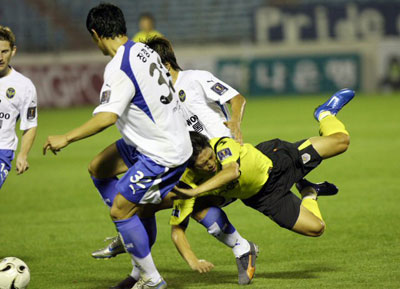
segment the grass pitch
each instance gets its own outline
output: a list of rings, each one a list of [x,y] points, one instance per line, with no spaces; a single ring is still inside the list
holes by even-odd
[[[328,227],[321,238],[312,238],[301,236],[279,227],[267,218],[238,201],[226,208],[229,219],[244,237],[257,243],[261,249],[257,264],[256,276],[250,288],[400,288],[400,152],[400,95],[382,96],[359,95],[338,115],[351,133],[351,147],[345,154],[323,162],[308,178],[314,181],[328,180],[338,185],[340,191],[337,196],[319,198],[320,208]],[[47,135],[63,133],[85,121],[91,114],[92,108],[76,108],[65,110],[41,110],[37,139],[30,156],[30,170],[18,177],[13,169],[0,193],[0,257],[16,256],[26,261],[31,270],[31,289],[105,289],[126,277],[131,268],[129,257],[125,255],[106,261],[91,259],[90,252],[103,246],[103,237],[116,235],[106,207],[102,202],[87,173],[88,162],[100,151],[120,137],[114,127],[96,136],[71,145],[56,156],[42,156],[41,149]],[[185,288],[238,288],[235,259],[230,250],[208,235],[203,227],[192,221],[188,231],[188,237],[197,256],[215,263],[215,270],[205,275],[193,272],[180,257],[171,241],[168,222],[170,211],[158,213],[158,239],[153,249],[153,256],[160,272],[169,284],[169,288],[181,289]],[[253,144],[277,137],[290,141],[295,141],[318,134],[318,124],[312,118],[313,109],[326,99],[318,97],[289,97],[281,98],[249,99],[243,129],[245,140]]]

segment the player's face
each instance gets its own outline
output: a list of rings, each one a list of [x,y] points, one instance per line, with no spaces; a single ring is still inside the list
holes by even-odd
[[[139,23],[139,27],[141,31],[149,32],[153,30],[154,28],[154,24],[152,20],[149,18],[145,17],[141,19]]]
[[[212,149],[213,148],[208,147],[204,149],[203,149],[198,156],[195,162],[194,167],[199,170],[208,173],[215,173],[217,169],[216,155]]]
[[[16,50],[16,48],[11,48],[10,44],[8,41],[4,40],[0,40],[0,75],[2,76],[6,74],[8,72],[9,68],[9,64],[11,59],[14,55]]]

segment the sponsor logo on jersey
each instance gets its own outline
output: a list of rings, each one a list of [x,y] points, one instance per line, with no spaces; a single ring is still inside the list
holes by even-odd
[[[218,82],[212,86],[211,89],[215,92],[220,95],[222,95],[229,89],[220,83]]]
[[[184,90],[180,90],[178,94],[179,96],[180,101],[183,102],[186,100],[186,92],[185,94]]]
[[[180,210],[179,209],[175,209],[175,207],[172,211],[172,216],[179,218],[180,214]]]
[[[15,92],[16,92],[14,88],[11,87],[7,89],[6,94],[7,98],[11,99],[15,96]]]
[[[228,148],[226,148],[222,150],[217,152],[217,156],[218,158],[221,162],[227,158],[233,155],[232,154],[232,153],[230,149]]]
[[[112,90],[107,90],[103,91],[101,96],[100,103],[100,104],[104,104],[109,102],[110,101],[111,91]]]
[[[29,107],[27,113],[27,119],[30,120],[34,119],[36,115],[36,106],[34,107]]]

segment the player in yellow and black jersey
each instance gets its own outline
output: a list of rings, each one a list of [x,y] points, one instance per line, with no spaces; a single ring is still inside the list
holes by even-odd
[[[240,198],[244,204],[257,210],[269,217],[282,227],[307,236],[319,236],[324,232],[325,226],[317,202],[317,195],[331,195],[337,193],[337,188],[327,182],[323,185],[317,186],[303,179],[309,172],[320,164],[323,159],[333,157],[346,151],[349,145],[349,134],[342,123],[336,117],[337,112],[354,97],[354,90],[344,89],[334,94],[327,102],[317,108],[314,115],[320,124],[320,136],[292,143],[276,139],[261,143],[254,147],[249,144],[241,145],[232,139],[228,138],[220,138],[209,140],[200,134],[192,133],[193,154],[189,162],[189,167],[182,178],[180,187],[176,187],[174,191],[183,198],[195,197],[207,194],[212,194],[228,198]],[[295,183],[300,192],[302,199],[293,194],[290,190]],[[184,183],[187,188],[182,188]]]

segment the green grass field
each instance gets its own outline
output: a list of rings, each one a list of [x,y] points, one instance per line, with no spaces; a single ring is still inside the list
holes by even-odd
[[[244,237],[257,243],[260,250],[254,282],[247,288],[400,288],[400,95],[382,96],[359,95],[340,113],[339,118],[345,123],[352,136],[350,149],[343,155],[326,161],[308,177],[314,181],[328,180],[338,185],[340,191],[337,196],[319,198],[320,209],[328,226],[321,238],[307,238],[283,229],[261,214],[246,207],[239,201],[225,208],[229,218]],[[105,289],[123,279],[131,271],[130,258],[126,255],[105,261],[91,259],[90,252],[103,246],[102,238],[116,234],[106,208],[92,184],[87,171],[88,162],[100,151],[118,138],[118,132],[113,128],[89,139],[73,144],[58,155],[42,156],[42,146],[47,135],[63,133],[90,118],[92,108],[76,108],[65,110],[41,110],[38,135],[30,157],[30,171],[18,177],[13,169],[0,193],[0,257],[16,256],[26,261],[31,270],[31,289]],[[160,272],[169,284],[169,288],[179,289],[188,288],[238,288],[236,264],[232,252],[208,235],[203,227],[192,221],[188,231],[188,237],[197,256],[215,263],[215,270],[205,275],[193,272],[180,257],[170,239],[169,219],[170,211],[158,213],[158,239],[153,249],[153,256]],[[243,129],[246,141],[255,144],[261,141],[278,137],[292,142],[318,134],[318,124],[312,118],[314,107],[326,99],[318,97],[287,97],[266,99],[249,99]]]

